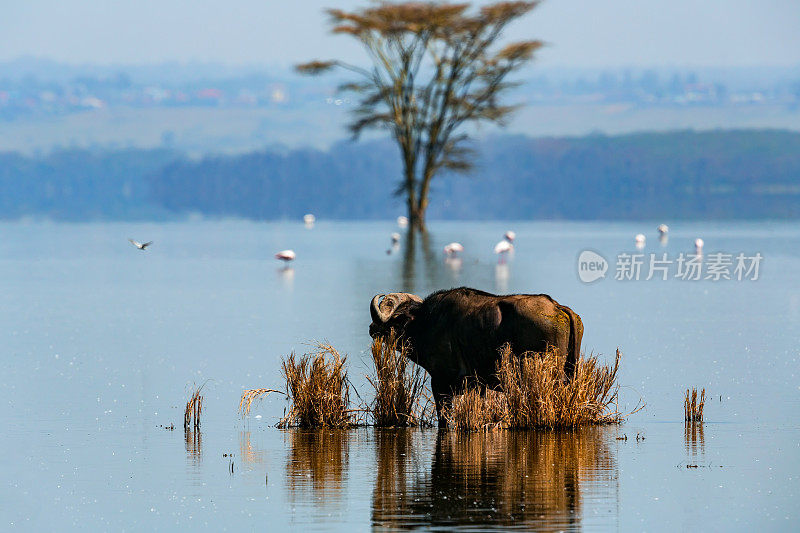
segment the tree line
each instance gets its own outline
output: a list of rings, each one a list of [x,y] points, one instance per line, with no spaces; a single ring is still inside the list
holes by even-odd
[[[746,130],[734,131],[647,133],[618,136],[597,135],[574,138],[534,138],[504,135],[475,142],[476,166],[468,176],[445,174],[433,184],[428,219],[582,219],[775,219],[800,217],[800,132]],[[389,219],[405,213],[405,201],[390,192],[404,179],[396,145],[386,140],[338,143],[326,151],[310,149],[207,156],[198,160],[170,150],[65,150],[44,155],[0,154],[0,217],[6,219],[35,216],[66,220],[130,219],[161,219],[195,213],[213,217],[238,217],[262,220],[297,219],[310,212],[323,219]]]

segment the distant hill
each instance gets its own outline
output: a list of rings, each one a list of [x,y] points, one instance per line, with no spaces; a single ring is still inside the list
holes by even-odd
[[[800,132],[743,130],[736,131],[648,133],[628,135],[533,139],[521,136],[499,136],[477,143],[478,166],[470,177],[445,176],[435,181],[429,219],[775,219],[800,217]],[[42,216],[73,220],[98,219],[161,218],[196,213],[214,217],[239,217],[257,219],[297,219],[309,211],[322,218],[349,219],[391,218],[403,212],[402,200],[392,195],[401,174],[396,148],[386,140],[361,143],[340,143],[325,151],[311,149],[255,152],[247,154],[194,159],[168,150],[64,151],[42,156],[0,154],[0,217]]]

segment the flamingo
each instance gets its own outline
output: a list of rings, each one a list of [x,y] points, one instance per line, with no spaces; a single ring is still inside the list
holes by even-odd
[[[460,243],[456,242],[448,243],[444,248],[444,253],[449,257],[455,256],[459,253],[463,252],[464,248]]]
[[[130,238],[128,240],[137,248],[140,250],[144,251],[147,247],[151,245],[153,241],[150,241],[145,243],[141,243]]]
[[[386,254],[389,255],[398,251],[400,246],[399,243],[401,236],[399,233],[395,232],[391,234],[391,247],[386,250]]]
[[[660,224],[657,228],[657,230],[660,236],[665,236],[669,231],[669,227],[665,224]]]
[[[514,231],[510,230],[506,231],[504,235],[504,239],[508,241],[509,243],[513,243],[516,237],[516,233]]]
[[[286,249],[288,250],[283,250],[275,254],[275,258],[283,261],[287,263],[292,261],[297,257],[294,251],[290,249]]]
[[[698,237],[695,241],[695,247],[696,255],[702,255],[703,251],[704,243],[703,239],[699,238]]]
[[[397,219],[397,224],[399,228],[405,228],[408,226],[409,222],[408,218],[404,216],[398,216]]]
[[[316,219],[315,215],[309,213],[304,215],[303,220],[306,227],[311,228],[315,223]]]
[[[640,233],[635,236],[635,245],[637,249],[643,249],[645,245],[646,239],[645,235]]]
[[[508,255],[512,253],[515,247],[509,241],[504,239],[497,243],[494,248],[494,253],[499,255],[498,264],[505,264],[507,260]]]

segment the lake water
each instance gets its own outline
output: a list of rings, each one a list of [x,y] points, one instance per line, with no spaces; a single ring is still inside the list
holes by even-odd
[[[3,429],[0,435],[0,530],[322,530],[494,528],[668,530],[796,530],[800,525],[800,343],[800,223],[673,223],[667,246],[659,245],[654,223],[432,223],[430,239],[387,254],[392,222],[318,223],[311,231],[296,223],[254,223],[237,221],[151,224],[4,223],[0,225],[0,382]],[[580,313],[585,325],[583,348],[610,361],[617,346],[623,351],[619,410],[631,411],[641,399],[647,407],[621,425],[568,432],[499,432],[469,435],[433,430],[282,431],[274,427],[285,406],[282,396],[268,397],[243,421],[236,412],[243,388],[281,388],[280,357],[325,339],[347,355],[353,385],[367,398],[368,302],[375,293],[405,290],[422,294],[463,284],[494,292],[547,293]],[[614,280],[618,253],[634,253],[633,236],[642,231],[649,239],[642,253],[692,254],[694,238],[704,238],[706,269],[714,252],[763,256],[757,280],[646,280],[647,263],[639,280]],[[706,424],[686,428],[683,419],[683,392],[690,386],[707,388]],[[611,263],[605,278],[586,285],[577,278],[577,256],[585,248],[599,253]],[[201,431],[183,434],[182,413],[192,384],[204,384],[205,400]],[[517,231],[516,256],[503,268],[491,250],[507,228]],[[456,239],[466,247],[460,267],[443,262],[442,246]],[[283,248],[294,248],[298,258],[288,271],[271,257]],[[145,253],[131,247],[126,238],[155,241]]]

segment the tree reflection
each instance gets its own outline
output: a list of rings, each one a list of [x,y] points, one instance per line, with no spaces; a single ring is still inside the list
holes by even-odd
[[[402,280],[402,291],[413,293],[426,289],[426,286],[438,287],[445,282],[441,265],[433,249],[431,234],[427,231],[419,233],[415,231],[409,230],[405,238],[401,280]],[[421,255],[422,265],[418,264],[418,255]],[[424,272],[419,273],[420,266],[424,268]]]
[[[429,475],[409,475],[408,468],[407,436],[400,433],[377,439],[378,466],[373,501],[373,527],[437,527],[461,525],[492,526],[513,525],[530,529],[562,529],[580,527],[582,490],[609,491],[614,495],[604,501],[616,501],[617,466],[603,428],[588,428],[569,432],[537,431],[508,431],[465,433],[442,431],[438,433],[434,455]]]

